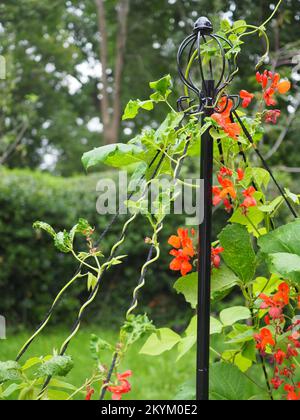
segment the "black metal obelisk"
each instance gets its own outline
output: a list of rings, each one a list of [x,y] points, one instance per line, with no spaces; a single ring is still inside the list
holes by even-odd
[[[212,231],[212,193],[213,171],[213,140],[208,131],[206,131],[201,139],[200,172],[200,178],[203,182],[202,186],[203,190],[203,221],[199,226],[198,265],[198,281],[197,332],[197,375],[196,390],[197,400],[203,401],[209,399],[209,365],[210,331],[210,304],[211,282],[211,253]],[[214,95],[214,80],[205,80],[203,83],[203,88],[207,94],[208,99],[207,105],[212,107]],[[213,108],[204,108],[204,118],[210,116],[213,112]]]
[[[229,98],[233,99],[235,95],[228,96],[224,93],[237,71],[236,62],[228,52],[233,48],[230,41],[220,33],[214,34],[211,22],[205,17],[200,17],[195,23],[193,33],[187,36],[180,46],[177,55],[178,73],[185,86],[185,95],[178,99],[178,108],[188,116],[194,115],[198,119],[203,121],[215,112],[219,113],[223,112],[216,103],[223,96],[227,97],[226,110]],[[203,220],[199,226],[198,275],[198,300],[197,313],[198,317],[197,336],[197,375],[196,392],[197,400],[203,401],[209,399],[209,359],[210,337],[210,303],[211,281],[211,252],[212,230],[212,193],[213,171],[213,139],[207,130],[202,136],[200,162],[201,167],[200,176],[202,181],[203,195]],[[213,57],[203,59],[207,48],[203,48],[208,44],[215,45],[215,53]]]

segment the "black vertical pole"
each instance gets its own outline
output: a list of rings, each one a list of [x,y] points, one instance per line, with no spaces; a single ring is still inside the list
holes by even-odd
[[[210,304],[211,282],[211,248],[212,226],[212,193],[213,171],[213,140],[208,131],[206,131],[201,140],[201,150],[200,163],[201,167],[200,176],[203,181],[204,195],[204,203],[202,203],[204,210],[204,216],[203,221],[199,228],[198,270],[198,307],[197,344],[197,382],[196,386],[197,392],[197,400],[204,401],[209,399],[209,360],[210,338]],[[214,80],[208,80],[203,82],[204,84],[203,89],[208,99],[207,106],[212,106],[214,101]],[[213,108],[205,108],[204,117],[211,116],[213,112]]]

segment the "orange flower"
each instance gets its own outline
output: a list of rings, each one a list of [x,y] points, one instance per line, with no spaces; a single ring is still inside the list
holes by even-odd
[[[245,175],[244,171],[240,168],[237,169],[238,180],[239,182],[243,180],[245,176]]]
[[[280,117],[281,113],[281,111],[277,109],[273,110],[270,110],[266,112],[265,117],[265,122],[270,123],[276,124],[279,117]]]
[[[232,199],[236,199],[237,194],[235,189],[234,184],[231,179],[225,178],[225,176],[232,176],[234,172],[230,169],[223,166],[217,176],[218,181],[221,187],[215,185],[212,189],[213,199],[213,205],[216,206],[223,201],[225,207],[227,211],[231,211],[232,207],[231,203],[228,199],[229,196]]]
[[[220,254],[224,252],[224,248],[223,247],[219,247],[213,248],[212,246],[211,254],[212,266],[218,269],[220,267],[221,261]]]
[[[88,385],[86,389],[86,393],[85,400],[86,400],[90,401],[95,391],[94,390],[94,389],[89,386]]]
[[[254,94],[252,94],[245,90],[241,90],[240,92],[240,96],[242,100],[243,99],[242,103],[242,107],[245,108],[247,108],[250,104],[251,103],[253,98],[254,98]]]
[[[287,80],[283,81],[278,84],[278,91],[280,94],[284,94],[288,92],[291,88],[291,82]]]
[[[275,346],[275,341],[270,330],[266,328],[263,328],[260,333],[255,335],[254,337],[257,343],[256,348],[262,352],[264,352],[265,351],[267,346]]]
[[[284,282],[279,285],[277,293],[272,296],[268,296],[264,294],[260,294],[259,298],[263,301],[260,306],[261,309],[269,309],[269,314],[272,319],[278,319],[284,322],[283,312],[283,308],[289,304],[289,297],[290,289],[287,283]]]
[[[217,112],[213,114],[211,118],[223,129],[225,133],[227,133],[229,137],[235,140],[237,140],[239,135],[241,131],[240,126],[236,123],[232,122],[230,117],[233,104],[232,100],[228,100],[224,96],[220,101],[218,105],[218,109],[220,110],[220,113]]]
[[[111,386],[107,387],[107,390],[112,393],[112,399],[115,400],[120,400],[122,399],[122,395],[131,391],[131,386],[127,379],[128,377],[132,376],[132,372],[129,370],[122,374],[118,374],[117,376],[118,380],[118,385]]]
[[[192,271],[192,265],[190,261],[196,254],[194,247],[193,242],[189,235],[188,229],[179,228],[177,232],[179,236],[173,235],[169,238],[168,242],[174,249],[170,251],[170,255],[175,257],[170,264],[170,269],[174,271],[180,271],[182,276],[184,276]],[[191,229],[191,235],[194,236],[195,234],[195,229]]]
[[[250,187],[244,191],[243,192],[244,197],[245,197],[244,201],[241,205],[242,208],[247,209],[251,207],[254,207],[258,204],[253,196],[256,191],[254,187],[252,186]]]
[[[273,73],[269,71],[265,70],[263,74],[257,73],[256,76],[257,81],[261,84],[264,92],[263,95],[267,106],[272,106],[276,105],[276,101],[273,97],[277,91],[280,94],[285,94],[291,89],[291,85],[290,81],[286,80],[281,80],[280,73]]]

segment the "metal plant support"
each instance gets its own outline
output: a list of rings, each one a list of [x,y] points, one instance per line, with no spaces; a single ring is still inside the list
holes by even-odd
[[[203,121],[214,113],[221,113],[225,111],[230,100],[234,104],[231,114],[231,119],[239,124],[249,142],[254,145],[253,139],[235,110],[240,106],[240,99],[238,95],[227,95],[224,90],[229,86],[238,70],[236,62],[228,53],[232,45],[227,39],[217,34],[213,34],[213,27],[210,21],[205,17],[200,17],[195,23],[193,33],[186,38],[179,47],[177,59],[179,75],[185,87],[185,95],[178,100],[178,109],[188,115],[194,115]],[[200,400],[209,400],[209,359],[210,337],[210,304],[211,282],[212,204],[213,160],[213,139],[207,130],[201,139],[200,170],[200,178],[203,182],[204,194],[204,214],[203,221],[199,227],[198,266],[197,345],[197,363],[196,398]],[[283,189],[276,180],[270,168],[259,151],[254,147],[256,153],[271,176],[294,217],[298,217],[286,196]],[[208,62],[204,63],[203,56],[203,49],[212,46],[216,47],[213,56]],[[225,106],[222,110],[218,105],[219,99],[226,97]],[[223,151],[220,140],[218,146],[222,162]],[[241,155],[246,158],[241,148]]]

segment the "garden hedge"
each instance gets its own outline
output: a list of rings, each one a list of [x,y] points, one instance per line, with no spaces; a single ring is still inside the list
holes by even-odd
[[[35,220],[44,220],[56,229],[70,229],[80,217],[88,219],[100,235],[109,217],[99,215],[96,211],[96,185],[100,175],[96,174],[70,178],[63,178],[26,170],[13,170],[1,169],[0,196],[0,274],[1,314],[5,315],[9,326],[14,327],[21,323],[26,325],[37,324],[45,314],[52,299],[77,268],[73,258],[56,250],[51,239],[45,234],[34,231],[32,225]],[[106,325],[123,317],[131,297],[130,292],[137,279],[138,273],[147,252],[147,246],[143,242],[148,233],[146,224],[138,222],[130,229],[127,241],[123,247],[124,254],[130,253],[126,267],[122,266],[122,276],[117,266],[104,280],[101,300],[96,301],[87,316],[87,321],[100,322],[105,321]],[[180,296],[171,295],[173,280],[168,269],[167,247],[163,247],[163,254],[155,273],[149,273],[148,280],[141,302],[155,320],[164,322],[173,318],[182,321],[186,315],[186,307]],[[86,284],[75,283],[72,293],[62,300],[52,321],[55,325],[59,322],[70,324],[78,307],[78,302],[86,297]],[[121,229],[122,217],[100,246],[106,256]],[[168,235],[178,226],[180,218],[168,217],[168,225],[160,239],[166,243]]]

